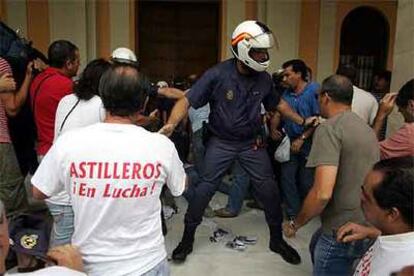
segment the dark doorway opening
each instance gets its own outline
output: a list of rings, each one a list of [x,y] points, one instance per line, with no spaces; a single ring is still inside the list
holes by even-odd
[[[219,20],[220,2],[216,0],[202,1],[190,0],[173,1],[169,0],[157,1],[151,1],[141,0],[137,2],[138,33],[137,37],[138,53],[141,71],[147,75],[152,81],[163,80],[170,82],[175,78],[180,77],[185,77],[191,74],[200,74],[213,65],[218,61],[220,31],[219,30]]]
[[[389,36],[389,25],[387,20],[380,11],[370,7],[359,7],[350,12],[344,19],[341,29],[340,52],[340,65],[345,64],[353,64],[357,69],[357,76],[356,85],[364,89],[369,89],[372,82],[373,75],[377,72],[385,69],[387,60]]]

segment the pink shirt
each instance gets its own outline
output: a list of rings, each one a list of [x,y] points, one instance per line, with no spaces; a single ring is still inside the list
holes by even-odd
[[[0,101],[0,143],[11,143],[11,138],[10,140],[8,125],[6,114],[5,107],[1,100]],[[0,75],[4,74],[5,73],[12,73],[11,67],[10,66],[7,62],[7,61],[2,58],[0,58]]]
[[[383,141],[379,143],[380,147],[380,151],[381,159],[387,159],[396,157],[409,156],[414,156],[414,123],[405,123],[398,131],[388,138]]]

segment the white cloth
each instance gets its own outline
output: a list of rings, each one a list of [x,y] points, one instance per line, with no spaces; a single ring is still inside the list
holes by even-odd
[[[121,275],[132,273],[139,275],[151,269],[166,257],[160,217],[161,208],[160,195],[162,186],[166,183],[175,197],[184,191],[186,178],[182,163],[172,142],[166,137],[157,133],[151,133],[140,127],[128,124],[97,123],[93,125],[64,133],[49,150],[32,179],[32,184],[48,197],[64,189],[70,194],[74,213],[75,229],[71,243],[79,247],[88,275]]]
[[[393,272],[397,272],[406,266],[414,265],[414,232],[401,234],[384,236],[380,236],[366,253],[360,261],[357,267],[354,275],[362,276],[362,275],[366,276],[370,275],[375,276],[388,276]]]
[[[81,100],[67,117],[68,114],[78,101],[78,97],[73,93],[62,98],[59,103],[56,113],[54,132],[54,143],[59,136],[59,135],[69,130],[90,125],[104,120],[105,116],[105,111],[100,97],[94,96],[88,101]],[[49,203],[60,205],[70,205],[70,197],[64,190],[46,200]],[[61,131],[59,131],[66,116],[67,118]]]
[[[49,267],[32,272],[26,273],[21,273],[15,272],[17,273],[9,272],[4,275],[16,276],[18,275],[31,276],[49,276],[53,275],[66,276],[88,276],[84,273],[80,272],[64,267],[60,266],[52,266],[50,267]]]
[[[77,102],[78,98],[75,94],[71,94],[62,98],[59,103],[56,113],[55,121],[54,136],[55,141],[60,134],[68,130],[86,126],[99,122],[103,122],[105,118],[105,111],[100,97],[95,95],[91,99],[87,101],[81,100],[75,108],[70,114],[67,118],[61,132],[60,129],[64,119]]]
[[[367,124],[372,125],[376,116],[378,109],[378,105],[377,101],[374,96],[370,93],[355,86],[353,86],[353,93],[352,110],[354,112],[366,122]]]
[[[202,107],[195,109],[192,107],[189,108],[188,115],[190,120],[193,133],[202,128],[203,121],[208,122],[210,112],[210,108],[209,104],[207,104]]]

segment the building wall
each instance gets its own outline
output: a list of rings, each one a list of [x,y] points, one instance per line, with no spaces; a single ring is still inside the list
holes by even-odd
[[[226,28],[223,31],[225,35],[222,37],[221,52],[226,54],[222,58],[222,60],[227,59],[233,56],[230,45],[232,33],[233,31],[239,23],[245,20],[246,7],[245,6],[245,0],[232,0],[230,1],[226,1],[225,5],[226,9],[224,12],[226,24],[225,25]]]
[[[327,0],[322,0],[320,7],[320,17],[319,38],[318,49],[317,72],[317,81],[320,82],[334,72],[333,62],[334,56],[335,30],[335,18],[337,3],[333,1]]]
[[[17,30],[18,28],[23,36],[27,36],[27,21],[26,2],[24,1],[6,0],[8,1],[4,1],[5,8],[7,11],[7,16],[6,21],[7,19],[7,24],[13,29]]]
[[[129,17],[129,7],[130,9],[129,1],[109,1],[110,19],[110,35],[111,33],[110,45],[111,51],[119,47],[130,47],[130,43],[129,38],[130,40],[129,30],[130,26]]]
[[[414,1],[410,0],[399,0],[398,3],[396,30],[396,35],[394,48],[393,65],[393,71],[391,87],[391,91],[396,92],[401,88],[403,84],[414,77],[414,26],[413,22],[414,14]],[[387,135],[390,135],[396,131],[403,123],[403,118],[397,111],[396,107],[393,112],[389,117],[388,122]]]
[[[295,0],[290,1],[280,0],[267,0],[265,1],[259,1],[259,20],[261,20],[268,25],[274,34],[278,45],[278,49],[274,48],[270,53],[271,57],[271,64],[268,70],[269,72],[273,72],[281,67],[282,63],[290,59],[298,58],[300,24],[301,8],[301,1]]]
[[[352,9],[364,5],[376,6],[388,19],[392,30],[396,23],[396,14],[395,10],[396,0],[385,1],[361,0],[289,0],[221,0],[221,37],[219,55],[219,59],[223,60],[232,57],[230,46],[231,35],[237,24],[248,18],[252,19],[256,18],[266,23],[274,33],[277,39],[279,48],[271,51],[271,65],[268,72],[276,71],[285,60],[296,58],[302,58],[311,66],[316,80],[320,81],[334,72],[339,54],[339,47],[340,27],[344,18]],[[45,52],[51,41],[64,38],[72,41],[80,47],[82,65],[86,63],[97,56],[108,57],[113,49],[120,46],[135,48],[137,23],[135,9],[136,2],[128,0],[78,0],[74,1],[66,0],[39,0],[35,1],[21,0],[0,0],[0,14],[12,28],[20,28],[23,34],[33,40],[35,45]],[[393,47],[389,48],[388,67],[392,69]],[[409,0],[401,0],[400,3],[413,3]],[[390,42],[392,46],[394,36],[392,31]]]
[[[49,1],[50,36],[49,41],[51,42],[62,39],[69,40],[79,48],[82,68],[86,65],[88,58],[88,45],[86,11],[86,4],[85,0],[79,0],[75,1]]]

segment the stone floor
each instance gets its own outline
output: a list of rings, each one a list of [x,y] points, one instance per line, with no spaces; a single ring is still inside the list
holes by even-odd
[[[287,240],[289,243],[297,249],[302,258],[302,264],[295,266],[287,263],[278,255],[268,250],[268,230],[265,221],[263,212],[245,207],[243,207],[241,214],[235,218],[219,219],[221,218],[204,219],[202,224],[198,229],[196,236],[193,253],[189,256],[184,264],[175,264],[171,262],[171,269],[172,275],[188,276],[193,275],[205,276],[212,275],[216,276],[229,275],[259,275],[263,276],[270,275],[274,276],[281,275],[297,276],[302,275],[311,275],[312,267],[308,247],[312,233],[318,228],[320,224],[319,220],[315,219],[309,223],[298,232],[295,238]],[[256,245],[250,245],[245,251],[241,252],[232,250],[225,247],[225,242],[213,243],[209,242],[209,236],[212,234],[215,224],[224,229],[229,230],[238,235],[253,235],[258,237],[258,241]],[[182,197],[177,200],[180,212],[167,221],[169,232],[166,238],[166,245],[169,256],[179,241],[181,237],[183,229],[183,218],[186,208],[186,202]],[[218,192],[213,199],[210,205],[214,210],[226,205],[227,196]]]

